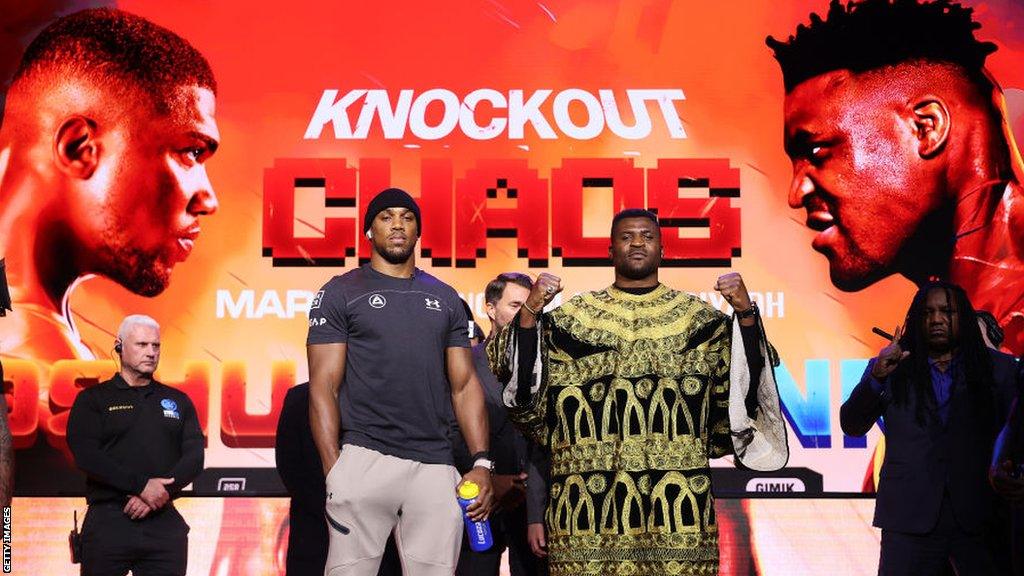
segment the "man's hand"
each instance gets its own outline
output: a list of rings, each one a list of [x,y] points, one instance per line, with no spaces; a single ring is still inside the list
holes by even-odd
[[[150,478],[145,487],[139,496],[151,509],[156,510],[162,508],[169,500],[170,496],[165,487],[174,482],[174,478]]]
[[[524,328],[531,328],[536,325],[536,317],[532,312],[540,313],[554,298],[559,293],[563,290],[560,278],[548,273],[541,273],[536,280],[530,293],[519,315],[520,321],[520,326]]]
[[[490,470],[480,467],[474,467],[462,477],[462,483],[467,481],[475,483],[479,487],[480,491],[475,500],[467,509],[467,513],[470,519],[476,521],[486,520],[492,510],[493,504],[493,495]]]
[[[529,523],[527,529],[527,540],[532,551],[537,557],[542,558],[547,556],[547,549],[545,529],[544,523]]]
[[[154,510],[143,500],[137,496],[131,496],[128,501],[123,511],[127,515],[133,520],[138,520],[143,518]]]
[[[520,505],[525,499],[527,473],[523,472],[515,475],[493,475],[492,482],[496,508],[504,511],[513,509]]]
[[[748,310],[751,306],[751,302],[749,294],[740,274],[735,272],[723,275],[718,278],[714,289],[720,292],[735,311],[740,312]]]
[[[891,343],[881,350],[872,368],[871,374],[877,380],[881,380],[887,377],[897,368],[899,364],[910,355],[910,351],[903,351],[899,343],[900,338],[903,334],[903,327],[897,325]]]
[[[989,480],[994,490],[1000,495],[1012,501],[1016,502],[1024,500],[1024,478],[1015,469],[1015,465],[1010,459],[1004,460],[997,466],[990,468],[989,473]]]

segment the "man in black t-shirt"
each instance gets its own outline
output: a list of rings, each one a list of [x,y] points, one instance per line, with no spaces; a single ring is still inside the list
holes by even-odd
[[[69,415],[67,437],[76,465],[87,474],[86,498],[89,506],[82,528],[82,574],[163,574],[185,575],[187,563],[188,526],[171,501],[202,471],[204,459],[204,440],[193,403],[185,393],[155,381],[153,377],[160,357],[160,326],[149,316],[133,315],[123,319],[114,348],[120,358],[120,370],[113,378],[78,394]]]
[[[389,534],[393,532],[406,572],[419,575],[452,574],[458,557],[463,523],[454,491],[460,479],[453,465],[448,423],[453,411],[474,458],[474,466],[461,480],[476,482],[482,492],[467,513],[474,519],[486,519],[492,505],[487,415],[469,347],[466,316],[454,289],[415,267],[414,250],[420,227],[420,212],[414,200],[404,191],[389,188],[376,196],[368,206],[363,228],[373,247],[370,263],[329,281],[317,295],[311,307],[307,343],[310,379],[310,424],[326,477],[327,507],[330,541],[326,573],[332,575],[375,575]]]

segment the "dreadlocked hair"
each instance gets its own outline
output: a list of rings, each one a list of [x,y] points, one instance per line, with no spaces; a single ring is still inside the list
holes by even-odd
[[[921,287],[915,295],[906,316],[904,333],[900,341],[901,349],[911,352],[909,356],[893,373],[893,398],[897,405],[906,405],[912,394],[917,399],[915,415],[919,424],[924,425],[928,418],[928,408],[936,408],[932,384],[926,326],[927,300],[929,293],[935,290],[944,291],[949,304],[950,324],[952,330],[954,312],[958,317],[958,331],[951,344],[958,355],[957,373],[953,378],[962,377],[966,387],[971,409],[977,421],[988,424],[994,433],[997,426],[994,411],[993,389],[994,383],[992,359],[979,329],[977,315],[965,292],[960,286],[945,281],[931,281]]]

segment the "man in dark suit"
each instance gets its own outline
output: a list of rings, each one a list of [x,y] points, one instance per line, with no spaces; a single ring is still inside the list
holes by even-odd
[[[308,417],[309,387],[308,381],[291,388],[286,395],[278,423],[275,446],[276,467],[291,497],[289,512],[289,534],[286,563],[286,573],[291,576],[323,574],[325,568],[328,545],[327,525],[324,514],[326,498],[326,491],[320,459],[312,439]]]
[[[485,348],[486,341],[473,347],[473,357],[478,377],[483,387],[490,426],[490,454],[494,462],[493,486],[496,511],[489,519],[495,545],[482,553],[471,550],[465,535],[455,576],[495,576],[499,574],[502,552],[508,548],[511,576],[532,576],[538,574],[543,561],[533,555],[527,542],[527,514],[524,500],[527,495],[527,466],[530,448],[526,439],[509,420],[501,397],[502,388],[489,369]],[[485,303],[493,335],[514,318],[531,290],[532,280],[523,273],[502,273],[490,282],[485,290]],[[457,467],[461,473],[473,466],[473,460],[456,425],[452,428],[453,451]]]
[[[321,461],[313,440],[309,420],[309,385],[307,381],[292,388],[286,394],[278,424],[275,447],[275,454],[277,469],[291,497],[289,512],[289,532],[285,573],[289,576],[323,576],[325,569],[329,541],[325,516],[326,486]],[[402,572],[393,538],[389,538],[378,576],[399,576]]]
[[[882,529],[879,575],[939,575],[951,563],[960,576],[998,574],[985,542],[985,529],[991,517],[994,494],[986,478],[994,440],[1005,419],[1016,390],[1016,366],[1013,357],[985,347],[975,313],[962,287],[934,281],[918,290],[907,314],[905,327],[897,329],[893,341],[871,362],[860,382],[840,410],[843,432],[855,436],[864,435],[880,417],[884,418],[887,445],[876,502],[874,525]]]

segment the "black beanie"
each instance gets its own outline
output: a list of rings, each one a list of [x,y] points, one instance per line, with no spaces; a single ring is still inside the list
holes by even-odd
[[[372,199],[367,208],[364,218],[363,234],[365,234],[371,227],[372,222],[378,213],[388,208],[392,208],[397,207],[406,208],[413,212],[417,223],[417,236],[421,235],[422,230],[420,209],[414,199],[405,191],[397,188],[389,188],[379,193]]]

